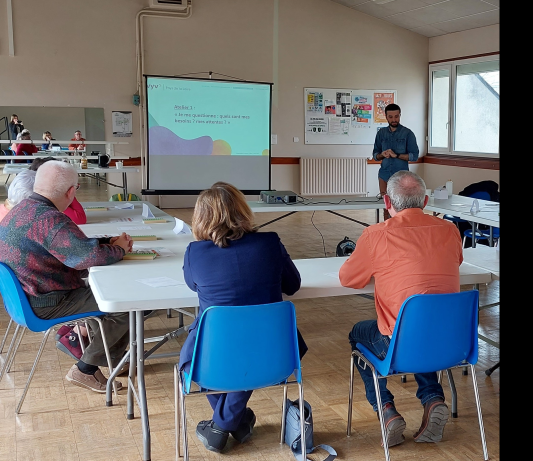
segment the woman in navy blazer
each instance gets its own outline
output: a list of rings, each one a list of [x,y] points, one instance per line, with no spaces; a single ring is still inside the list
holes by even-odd
[[[185,281],[190,289],[198,293],[199,303],[199,314],[189,327],[189,333],[180,352],[179,368],[189,370],[194,347],[199,318],[206,308],[216,305],[230,306],[264,304],[282,301],[282,292],[290,296],[300,289],[300,275],[276,232],[256,232],[253,221],[253,213],[247,203],[244,195],[232,185],[219,181],[209,189],[202,192],[197,199],[192,220],[192,231],[197,241],[190,243],[185,252],[183,269]],[[246,407],[252,391],[206,395],[213,410],[213,419],[199,422],[195,433],[206,448],[212,451],[219,452],[224,448],[230,434],[241,443],[251,437],[256,418],[253,411]],[[307,347],[298,331],[300,357],[306,353]]]

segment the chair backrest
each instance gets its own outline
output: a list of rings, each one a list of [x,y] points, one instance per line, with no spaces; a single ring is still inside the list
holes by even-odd
[[[459,365],[465,360],[472,364],[477,363],[478,355],[478,304],[479,294],[477,290],[471,290],[462,292],[446,294],[419,294],[411,296],[404,301],[399,313],[386,358],[388,370],[379,370],[382,375],[401,373],[419,373],[443,370]]]
[[[18,279],[10,267],[5,264],[0,262],[0,293],[3,299],[4,306],[11,318],[19,325],[26,327],[33,331],[43,331],[39,329],[35,330],[31,327],[34,325],[33,319],[39,320],[32,311],[31,307]]]
[[[128,193],[125,197],[124,194],[118,193],[119,194],[115,194],[108,200],[111,201],[139,201],[141,200],[137,195],[132,193]]]
[[[478,191],[473,193],[468,197],[484,200],[490,201],[491,199],[490,193],[486,191]]]
[[[197,383],[201,388],[228,392],[259,389],[284,382],[294,373],[297,381],[301,383],[301,372],[297,333],[295,308],[291,301],[283,301],[269,304],[244,306],[215,306],[207,308],[200,318],[191,365],[189,373],[185,373],[185,392],[189,392],[191,382]]]

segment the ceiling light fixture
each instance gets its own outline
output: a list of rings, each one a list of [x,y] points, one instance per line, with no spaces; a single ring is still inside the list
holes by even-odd
[[[396,1],[394,0],[371,0],[375,3],[378,4],[382,4],[389,3],[393,1]]]

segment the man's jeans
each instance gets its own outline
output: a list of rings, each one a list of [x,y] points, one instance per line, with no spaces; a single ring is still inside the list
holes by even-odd
[[[391,339],[386,335],[382,335],[378,328],[376,320],[367,320],[356,323],[349,335],[352,351],[356,349],[356,344],[359,343],[364,345],[378,357],[383,360],[387,353]],[[436,372],[425,373],[413,374],[418,385],[417,396],[421,401],[422,405],[432,398],[437,397],[441,397],[444,401],[444,395],[442,387],[439,383]],[[372,372],[369,366],[364,369],[364,362],[357,363],[357,358],[354,358],[356,367],[360,374],[365,386],[366,395],[367,399],[375,411],[377,411],[377,401]],[[386,387],[387,382],[386,377],[378,380],[381,397],[383,406],[387,403],[393,403],[394,397]]]

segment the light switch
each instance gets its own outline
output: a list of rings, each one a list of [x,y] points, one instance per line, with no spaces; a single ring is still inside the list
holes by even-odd
[[[299,138],[297,137],[293,137],[293,142],[297,143],[298,141],[299,143]]]
[[[277,144],[277,135],[275,134],[271,134],[271,144]]]

